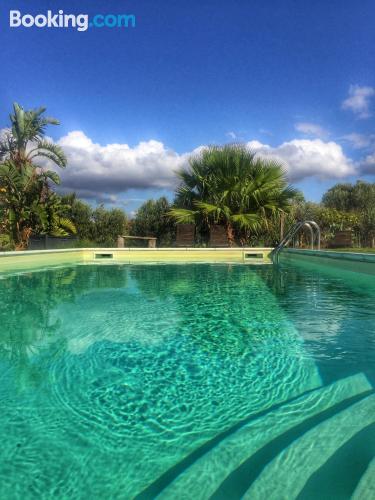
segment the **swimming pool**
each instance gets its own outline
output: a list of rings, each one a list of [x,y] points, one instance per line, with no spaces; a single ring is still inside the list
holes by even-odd
[[[249,499],[373,498],[375,475],[375,283],[374,276],[321,268],[254,266],[232,264],[138,265],[75,265],[54,269],[4,275],[0,281],[0,399],[1,405],[0,498],[86,498]]]

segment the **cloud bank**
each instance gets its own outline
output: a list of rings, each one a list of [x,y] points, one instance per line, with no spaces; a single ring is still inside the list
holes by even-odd
[[[151,188],[175,189],[177,182],[175,170],[187,167],[190,154],[196,153],[200,148],[188,153],[180,154],[166,147],[163,143],[154,140],[144,141],[133,147],[126,144],[114,144],[102,145],[95,143],[81,131],[74,131],[57,141],[68,157],[68,167],[62,174],[64,190],[76,190],[82,197],[100,199],[100,201],[111,201],[111,196],[124,192],[132,188],[144,189]],[[346,157],[340,145],[332,141],[326,142],[320,139],[296,139],[273,147],[254,140],[247,143],[249,148],[264,156],[277,158],[283,162],[290,181],[299,181],[309,177],[317,177],[321,179],[340,179],[355,173],[354,163]]]
[[[104,146],[94,142],[81,131],[72,131],[57,142],[63,149],[68,159],[68,168],[61,174],[66,188],[80,190],[84,189],[95,192],[119,193],[132,188],[169,188],[174,186],[176,182],[175,171],[187,163],[187,155],[180,155],[164,146],[161,142],[153,140],[141,142],[133,148],[126,144],[109,144]]]
[[[354,163],[350,159],[346,157],[340,145],[332,141],[326,143],[320,139],[309,140],[305,139],[296,139],[291,141],[285,142],[275,148],[254,140],[247,143],[248,147],[266,157],[271,157],[276,158],[282,161],[290,181],[299,181],[311,177],[316,177],[322,180],[343,178],[356,173]]]
[[[75,191],[81,198],[99,203],[124,203],[120,195],[132,189],[150,189],[175,190],[178,180],[175,174],[176,170],[187,167],[189,156],[198,152],[203,146],[197,148],[190,152],[180,154],[165,146],[162,142],[154,140],[143,141],[132,147],[127,144],[111,144],[103,145],[96,143],[81,131],[72,131],[56,142],[63,148],[68,160],[68,168],[59,171],[62,181],[60,192]],[[360,162],[356,163],[346,156],[339,143],[317,139],[296,139],[273,146],[254,140],[246,143],[249,148],[262,156],[276,158],[282,162],[291,182],[296,182],[311,178],[340,180],[354,174],[375,174],[375,157],[372,152]],[[359,142],[364,139],[353,135],[345,139]]]

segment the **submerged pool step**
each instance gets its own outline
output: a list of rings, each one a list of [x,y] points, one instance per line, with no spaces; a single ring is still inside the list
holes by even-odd
[[[358,432],[375,421],[375,395],[373,394],[343,410],[326,421],[318,425],[306,433],[279,454],[265,469],[248,490],[243,498],[247,500],[266,498],[269,500],[296,499],[311,475],[321,467],[338,449]]]
[[[310,476],[298,497],[299,500],[315,500],[319,491],[319,498],[325,499],[348,500],[351,498],[362,476],[364,475],[369,463],[375,455],[375,422],[370,425],[362,429],[335,451],[329,459]]]
[[[214,495],[218,497],[227,498],[228,492],[218,492],[222,483],[248,459],[279,436],[305,421],[346,401],[350,404],[350,399],[365,394],[373,388],[363,373],[334,382],[330,385],[316,389],[279,407],[263,416],[250,421],[235,432],[224,439],[208,452],[197,460],[180,474],[159,494],[158,499],[207,499]],[[243,495],[236,495],[234,491],[230,491],[232,499]],[[251,498],[267,498],[267,496],[254,497]],[[246,483],[245,491],[250,483]]]
[[[375,457],[370,463],[365,473],[362,477],[359,483],[352,496],[351,500],[373,500],[375,497]]]

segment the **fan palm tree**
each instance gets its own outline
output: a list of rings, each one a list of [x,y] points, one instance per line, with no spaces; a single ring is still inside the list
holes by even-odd
[[[274,159],[265,159],[256,155],[245,146],[236,144],[220,147],[214,146],[203,149],[198,155],[192,157],[189,162],[189,168],[178,172],[181,182],[176,194],[175,207],[170,211],[170,215],[179,223],[187,223],[222,224],[226,227],[226,231],[229,244],[234,243],[235,229],[256,231],[267,224],[267,218],[272,215],[281,214],[288,211],[292,199],[297,195],[298,191],[288,185],[282,164]]]

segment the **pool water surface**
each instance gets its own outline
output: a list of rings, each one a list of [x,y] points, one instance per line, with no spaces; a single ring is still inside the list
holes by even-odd
[[[85,265],[3,276],[0,280],[0,434],[0,499],[96,498],[237,499],[373,498],[375,483],[375,279],[364,274],[291,267],[199,264],[165,265]]]

